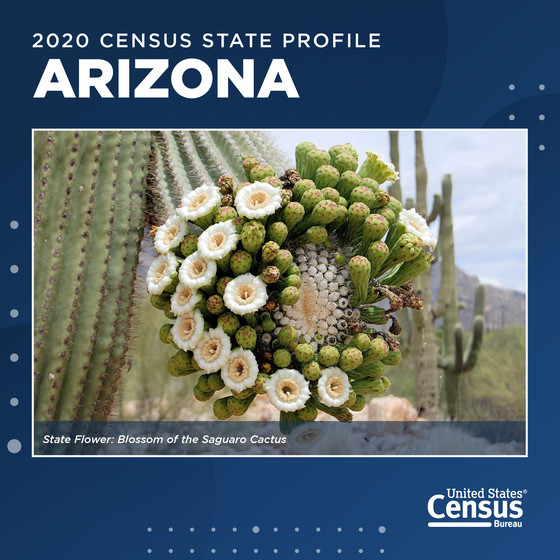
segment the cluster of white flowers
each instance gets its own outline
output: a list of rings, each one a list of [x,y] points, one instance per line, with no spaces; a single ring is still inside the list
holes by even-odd
[[[302,282],[299,301],[293,306],[287,306],[276,312],[273,317],[279,326],[275,334],[285,325],[293,326],[300,334],[306,338],[315,350],[325,344],[335,344],[339,342],[343,342],[347,335],[347,321],[353,317],[359,317],[359,311],[352,309],[349,303],[349,274],[346,267],[339,267],[334,263],[335,252],[309,245],[295,250],[295,262],[299,268]]]

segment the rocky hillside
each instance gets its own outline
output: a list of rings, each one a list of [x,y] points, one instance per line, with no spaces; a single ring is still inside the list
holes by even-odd
[[[501,289],[487,284],[486,309],[486,314],[485,318],[487,329],[501,328],[503,316],[506,325],[525,325],[526,305],[526,297],[524,293],[513,290]],[[475,276],[471,276],[457,267],[456,272],[456,278],[459,301],[464,303],[466,307],[461,313],[461,322],[465,328],[470,328],[472,318],[474,297],[476,287],[479,283],[479,279]],[[431,281],[433,302],[437,299],[441,282],[441,267],[438,262],[433,268]]]

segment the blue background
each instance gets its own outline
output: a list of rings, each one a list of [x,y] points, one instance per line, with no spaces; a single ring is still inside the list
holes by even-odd
[[[221,5],[134,1],[98,2],[16,3],[2,33],[4,131],[1,136],[3,167],[3,301],[0,314],[3,403],[0,407],[3,474],[3,555],[7,558],[34,558],[37,554],[56,559],[193,557],[200,558],[233,558],[232,547],[239,549],[238,557],[273,557],[271,549],[279,548],[278,558],[310,557],[334,558],[340,546],[345,557],[386,557],[522,558],[538,549],[556,549],[556,487],[558,366],[549,359],[558,329],[551,319],[558,304],[550,283],[554,276],[554,213],[558,205],[557,170],[560,78],[557,1],[478,1],[343,2],[317,5],[287,0],[265,8],[262,2]],[[529,458],[489,459],[184,459],[31,458],[30,362],[31,358],[31,266],[30,167],[32,127],[171,127],[175,128],[372,127],[485,127],[527,127],[529,131],[529,282],[531,299],[538,302],[529,312]],[[211,62],[216,57],[253,58],[262,76],[271,57],[285,58],[302,98],[293,100],[274,93],[269,100],[246,100],[237,95],[217,101],[214,91],[194,102],[175,96],[161,100],[66,100],[57,95],[34,101],[32,96],[48,57],[62,57],[74,82],[78,56],[107,58],[164,57],[177,61],[191,55]],[[105,31],[273,32],[381,32],[381,50],[247,51],[192,50],[148,52],[31,48],[33,32],[87,32],[92,38]],[[527,489],[522,529],[428,529],[426,499],[449,486]],[[9,454],[5,444],[14,437],[24,444],[21,453]],[[10,319],[9,310],[17,305],[21,315]],[[18,274],[9,274],[11,263],[20,266]],[[9,406],[10,397],[18,397],[19,407]],[[13,364],[8,357],[13,351],[21,357]],[[10,229],[10,220],[18,220],[20,228]]]

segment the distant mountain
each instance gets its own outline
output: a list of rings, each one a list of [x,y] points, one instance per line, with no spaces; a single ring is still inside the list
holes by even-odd
[[[486,285],[486,309],[485,318],[487,330],[501,328],[503,316],[506,325],[525,325],[526,319],[526,295],[518,291],[500,288],[490,285]],[[466,329],[471,327],[475,289],[480,282],[478,277],[469,275],[460,268],[456,266],[456,276],[458,300],[465,304],[465,309],[461,311],[461,323]],[[432,269],[431,285],[432,289],[432,301],[436,302],[441,282],[441,264],[437,263]]]

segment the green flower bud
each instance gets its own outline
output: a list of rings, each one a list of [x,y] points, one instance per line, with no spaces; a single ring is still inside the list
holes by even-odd
[[[256,254],[263,244],[266,236],[266,231],[262,223],[254,220],[246,223],[243,227],[241,233],[241,241],[244,249],[253,255]]]
[[[239,184],[233,187],[233,193],[234,199],[240,191],[245,187],[251,185],[251,183],[249,182],[244,182]]]
[[[216,289],[219,295],[222,296],[224,295],[226,286],[233,278],[232,278],[228,276],[224,276],[217,281],[216,285]]]
[[[360,309],[361,318],[367,323],[374,324],[383,325],[387,323],[389,319],[385,311],[381,308],[374,306],[369,307],[364,307]]]
[[[239,250],[234,253],[231,257],[230,262],[230,268],[234,276],[239,276],[247,273],[250,271],[252,263],[252,258],[250,254],[245,251]]]
[[[311,142],[302,142],[297,145],[295,150],[296,164],[297,169],[301,171],[304,166],[307,153],[317,148],[315,144]]]
[[[337,348],[330,346],[323,346],[320,350],[318,355],[318,359],[319,363],[325,367],[333,366],[337,364],[340,358],[340,354]]]
[[[296,241],[298,245],[314,244],[317,245],[325,242],[328,238],[328,233],[323,226],[312,226],[301,236],[297,237]]]
[[[225,420],[229,419],[232,415],[229,411],[227,405],[228,402],[231,397],[223,397],[225,398],[217,399],[213,404],[213,412],[216,418],[220,420]]]
[[[293,256],[289,250],[281,249],[278,253],[272,264],[278,268],[281,274],[284,274],[287,269],[292,265],[293,260]]]
[[[349,394],[349,397],[345,403],[343,403],[342,407],[345,408],[349,408],[353,406],[355,404],[357,397],[356,393],[352,390],[351,390]]]
[[[340,359],[338,363],[338,367],[344,371],[350,371],[355,369],[361,365],[363,360],[363,355],[361,351],[357,348],[349,347],[342,351]]]
[[[301,278],[299,274],[295,274],[291,275],[288,275],[282,284],[285,287],[292,286],[297,288],[301,287],[302,282]]]
[[[289,326],[283,326],[280,331],[277,338],[278,345],[282,348],[289,348],[292,344],[296,342],[298,338],[298,334],[297,330],[293,327]]]
[[[350,405],[348,408],[353,411],[358,412],[362,411],[365,407],[366,403],[366,398],[362,395],[357,395],[356,393],[356,399],[353,405]]]
[[[348,209],[348,225],[345,238],[348,240],[352,241],[353,239],[361,229],[365,220],[370,213],[368,206],[359,202],[354,202]]]
[[[354,188],[350,195],[349,201],[350,205],[356,202],[360,202],[364,204],[369,208],[373,208],[374,201],[375,201],[376,194],[367,187],[363,186],[359,186]]]
[[[380,337],[376,337],[370,342],[366,352],[365,356],[368,361],[377,361],[382,360],[387,357],[389,351],[389,347],[387,343],[384,339]]]
[[[376,213],[385,217],[390,225],[392,225],[395,223],[396,217],[393,211],[388,207],[382,207],[384,208],[379,208],[375,210]]]
[[[261,320],[261,325],[264,331],[267,332],[271,332],[276,328],[276,324],[268,313],[264,314]]]
[[[291,356],[290,352],[283,348],[279,348],[274,352],[273,356],[273,360],[276,365],[280,368],[286,368],[290,365],[291,361]]]
[[[338,211],[339,207],[337,203],[331,200],[322,200],[313,208],[308,222],[306,219],[306,226],[326,225],[334,221],[339,216]]]
[[[224,174],[217,180],[217,185],[222,195],[231,194],[233,190],[234,184],[234,180],[232,176],[228,174]]]
[[[268,226],[267,234],[267,238],[271,241],[277,243],[279,247],[283,244],[287,237],[288,233],[288,228],[285,223],[281,222],[275,222]]]
[[[163,310],[166,318],[174,320],[176,318],[175,314],[171,311],[171,305],[170,301],[168,301],[165,306]]]
[[[345,255],[341,253],[337,253],[335,256],[335,264],[337,264],[339,266],[346,264],[347,260],[346,256]]]
[[[335,188],[331,188],[327,187],[327,188],[322,189],[323,195],[325,200],[332,200],[332,201],[337,203],[338,204],[340,198],[340,194],[339,193]]]
[[[380,276],[398,264],[414,260],[422,251],[422,241],[416,236],[409,233],[405,233],[400,238],[393,246],[390,250],[388,255],[378,273]]]
[[[275,266],[267,266],[262,272],[260,276],[265,283],[270,284],[277,282],[281,276],[280,270]]]
[[[367,249],[365,255],[369,261],[371,265],[370,277],[372,278],[376,276],[383,264],[386,260],[389,253],[389,249],[385,243],[381,241],[372,242]]]
[[[293,192],[291,189],[285,188],[287,189],[281,189],[281,207],[283,208],[287,206],[292,200],[293,196]]]
[[[363,236],[361,246],[363,255],[372,242],[381,240],[388,230],[389,224],[386,218],[378,214],[371,214],[365,218],[363,226]]]
[[[194,253],[197,249],[198,240],[198,236],[193,234],[187,234],[183,239],[180,246],[181,248],[181,253],[186,257]]]
[[[347,199],[341,196],[340,196],[338,201],[338,205],[346,208],[348,207],[348,203]]]
[[[164,324],[160,329],[159,333],[159,337],[161,341],[165,344],[169,344],[169,340],[170,332],[173,326],[172,324]]]
[[[205,392],[201,390],[201,388],[197,385],[196,384],[193,388],[193,392],[195,399],[201,402],[203,402],[207,401],[214,395],[214,391]]]
[[[199,376],[197,384],[201,391],[206,393],[212,391],[208,383],[209,375],[210,374],[203,374]]]
[[[371,268],[371,264],[367,258],[360,256],[355,256],[349,261],[348,268],[352,281],[356,290],[356,294],[352,301],[356,304],[360,304],[365,302],[368,294],[368,286],[370,278]]]
[[[303,365],[302,369],[302,373],[306,379],[312,381],[316,381],[320,378],[321,374],[321,368],[318,362],[313,360],[308,362]]]
[[[223,299],[220,295],[215,294],[210,296],[207,300],[206,305],[207,309],[211,314],[216,315],[221,315],[225,311],[225,307]]]
[[[303,219],[305,214],[305,210],[303,206],[298,202],[289,202],[282,212],[282,220],[286,225],[289,231]]]
[[[277,177],[273,176],[268,176],[261,180],[261,182],[269,184],[277,188],[281,189],[283,185],[281,180]]]
[[[232,415],[237,416],[241,416],[246,413],[249,407],[252,403],[256,396],[255,392],[253,394],[243,400],[239,400],[233,397],[228,400],[227,406],[228,410]]]
[[[337,190],[340,192],[341,196],[347,199],[349,198],[351,193],[356,187],[360,186],[362,179],[358,174],[352,171],[347,171],[342,173],[337,186]]]
[[[238,331],[241,326],[240,320],[238,316],[230,312],[226,312],[219,316],[217,324],[227,335],[232,336]]]
[[[350,153],[346,152],[341,152],[336,156],[333,166],[342,174],[349,171],[352,172],[356,171],[358,167],[358,160],[351,155]]]
[[[242,165],[244,169],[246,176],[247,180],[250,181],[251,179],[251,171],[253,167],[259,163],[257,159],[253,156],[242,156],[243,160],[242,161]]]
[[[257,335],[255,329],[250,326],[243,326],[236,331],[235,337],[238,345],[245,349],[253,350],[255,348],[257,340]]]
[[[386,357],[382,359],[382,363],[386,365],[394,366],[399,364],[401,360],[401,354],[400,350],[397,350],[393,351],[389,351],[389,352]]]
[[[360,379],[367,378],[378,378],[382,376],[384,372],[384,364],[380,361],[369,361],[364,360],[364,363],[349,374],[353,377]]]
[[[303,167],[300,171],[301,177],[304,179],[314,179],[317,171],[319,167],[330,163],[330,154],[324,150],[315,149],[308,152],[305,157],[305,161]]]
[[[380,185],[386,181],[390,181],[394,183],[398,178],[398,174],[395,170],[394,165],[385,161],[382,156],[373,151],[365,153],[368,155],[366,160],[362,165],[359,172],[362,177],[369,177],[375,179]]]
[[[330,165],[321,165],[317,170],[315,176],[315,183],[318,189],[332,188],[335,187],[338,182],[340,175],[339,171],[334,167]]]
[[[317,189],[310,189],[305,191],[301,197],[300,202],[308,214],[311,210],[320,202],[324,200],[324,196],[321,190]]]
[[[365,186],[369,188],[373,191],[377,191],[379,188],[379,184],[374,179],[370,178],[362,178],[360,184],[360,186]]]
[[[359,349],[362,353],[366,351],[370,346],[370,342],[371,342],[370,338],[367,334],[363,333],[358,333],[350,340],[350,345]]]
[[[214,220],[215,223],[225,222],[233,219],[238,217],[237,211],[231,206],[223,206],[217,210]]]
[[[265,264],[271,263],[277,256],[280,249],[279,244],[274,241],[267,241],[262,247],[262,262]]]
[[[170,307],[170,295],[164,292],[164,294],[158,295],[152,295],[150,298],[150,302],[152,306],[156,308],[164,311],[168,303]]]
[[[390,201],[390,196],[388,192],[381,189],[375,192],[375,199],[372,205],[372,208],[380,209],[386,206]]]
[[[365,378],[356,380],[351,382],[351,386],[357,395],[379,394],[384,391],[385,387],[383,380],[380,378],[376,379],[367,377]]]
[[[300,201],[301,197],[307,190],[316,189],[316,185],[315,185],[314,181],[308,179],[306,180],[301,180],[296,183],[293,188],[293,200]]]
[[[274,168],[270,165],[265,163],[258,163],[252,167],[250,173],[250,182],[259,182],[268,177],[273,177],[275,174]]]
[[[297,411],[297,415],[300,420],[312,422],[315,421],[318,415],[318,411],[316,407],[308,401],[305,406]]]
[[[283,305],[292,306],[296,304],[299,299],[300,294],[298,288],[291,286],[285,288],[280,292],[279,299],[279,303]]]
[[[300,275],[300,270],[298,266],[294,264],[293,264],[286,270],[285,274],[288,276],[295,275]]]
[[[255,391],[254,387],[250,387],[238,392],[232,390],[232,394],[234,398],[239,400],[243,400],[249,397],[255,393]]]
[[[331,160],[331,166],[332,164],[333,166],[337,156],[341,153],[350,153],[350,155],[354,155],[350,152],[348,145],[349,147],[349,144],[339,144],[334,146],[333,146],[329,149],[329,153]],[[358,160],[357,156],[353,156],[357,158]]]
[[[266,374],[261,372],[257,376],[255,383],[253,387],[257,394],[262,395],[266,394],[266,391],[265,386],[268,380],[269,380],[269,376]]]

